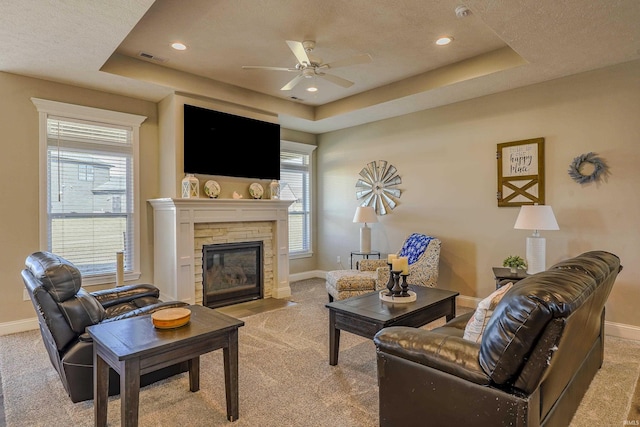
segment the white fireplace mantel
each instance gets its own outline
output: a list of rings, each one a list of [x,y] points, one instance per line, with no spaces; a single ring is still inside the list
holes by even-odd
[[[206,199],[202,198],[192,199],[163,198],[148,200],[154,210],[154,283],[160,290],[162,300],[179,300],[191,304],[195,304],[194,272],[195,268],[194,251],[194,223],[221,223],[267,221],[272,221],[274,225],[275,266],[274,271],[275,281],[272,291],[273,298],[285,298],[291,295],[289,283],[288,236],[288,208],[292,201],[280,200],[222,199]]]

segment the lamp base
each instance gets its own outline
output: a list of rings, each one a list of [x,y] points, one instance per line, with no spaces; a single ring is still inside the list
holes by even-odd
[[[526,242],[526,258],[528,267],[527,272],[529,274],[534,274],[546,270],[545,262],[546,256],[546,241],[544,237],[534,236],[528,236]]]
[[[365,223],[363,227],[361,227],[360,232],[360,252],[365,253],[370,253],[371,251],[371,230]]]

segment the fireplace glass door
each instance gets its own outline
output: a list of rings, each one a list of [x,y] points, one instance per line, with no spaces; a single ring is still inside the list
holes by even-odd
[[[207,245],[203,246],[203,305],[214,308],[256,299],[263,298],[263,241],[231,243]]]

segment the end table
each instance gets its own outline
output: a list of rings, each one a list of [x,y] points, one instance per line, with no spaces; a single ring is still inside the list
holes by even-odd
[[[525,278],[530,275],[523,269],[517,269],[517,273],[511,273],[510,268],[496,267],[492,268],[494,276],[496,283],[496,289],[498,289],[500,281],[507,279],[512,281],[514,283]]]
[[[381,255],[380,251],[360,252],[362,251],[351,251],[350,262],[350,268],[353,269],[353,257],[356,256],[360,256],[364,259],[369,259],[370,256],[374,256],[378,259],[380,259],[380,255]],[[358,267],[358,262],[356,262],[356,270]]]

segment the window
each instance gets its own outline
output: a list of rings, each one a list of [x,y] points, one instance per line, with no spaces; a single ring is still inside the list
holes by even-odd
[[[311,160],[311,154],[317,146],[286,141],[281,141],[281,164],[280,197],[284,200],[294,200],[289,209],[289,254],[292,258],[311,255],[312,251],[311,228],[311,179],[312,175]]]
[[[82,273],[84,285],[114,282],[116,267],[116,252],[124,251],[124,267],[126,280],[139,278],[139,223],[137,185],[137,161],[139,126],[146,117],[38,99],[33,100],[40,115],[40,180],[41,248],[61,256],[74,263]]]
[[[78,180],[83,181],[93,181],[93,174],[94,176],[93,166],[85,164],[79,164],[78,167]]]

